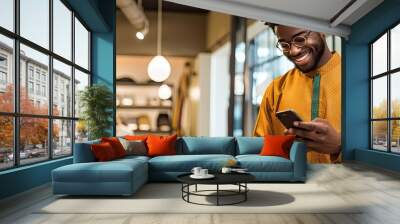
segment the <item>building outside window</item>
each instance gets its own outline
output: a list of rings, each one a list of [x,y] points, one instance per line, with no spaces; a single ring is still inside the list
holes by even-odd
[[[371,140],[370,144],[372,149],[382,151],[394,153],[400,153],[400,94],[399,90],[400,82],[400,24],[397,25],[389,29],[370,44],[371,66],[370,73],[370,84],[371,106],[370,110]]]
[[[12,88],[0,92],[0,122],[3,126],[0,130],[0,170],[12,168],[56,158],[72,155],[74,140],[86,140],[85,127],[81,125],[77,128],[79,114],[75,113],[71,105],[79,101],[79,91],[90,84],[90,31],[61,0],[51,0],[51,5],[49,0],[36,0],[34,1],[19,1],[18,14],[13,10],[8,14],[12,17],[21,16],[13,20],[19,21],[17,29],[4,32],[0,29],[0,84],[4,83]],[[15,88],[13,67],[18,67],[19,88]],[[69,86],[80,85],[80,89],[61,88],[57,79],[63,80],[64,84]],[[63,94],[63,105],[57,105],[58,94]],[[9,4],[6,8],[14,8],[13,1],[5,1],[2,6]],[[20,91],[19,98],[14,98],[16,89]],[[13,61],[14,53],[18,55],[19,61]],[[53,89],[50,89],[50,77],[53,78]],[[14,105],[18,105],[19,111],[14,111]],[[79,77],[74,79],[75,73],[79,73]],[[50,105],[50,99],[54,100],[54,105]],[[14,50],[18,43],[19,52]],[[81,79],[89,81],[83,83]],[[73,61],[72,55],[76,56]],[[37,15],[38,11],[43,12]],[[50,29],[50,24],[54,26]],[[49,63],[50,59],[54,63]],[[53,74],[48,73],[53,70]],[[34,137],[33,132],[37,133]]]

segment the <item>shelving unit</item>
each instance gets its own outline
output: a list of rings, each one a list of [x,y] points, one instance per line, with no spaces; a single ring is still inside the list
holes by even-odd
[[[170,131],[162,131],[157,129],[157,118],[160,113],[166,113],[169,115],[170,123],[172,123],[172,112],[173,106],[168,106],[162,105],[160,100],[160,105],[149,105],[150,99],[158,98],[158,88],[164,83],[155,83],[151,82],[147,83],[138,83],[127,81],[116,81],[117,91],[117,98],[129,97],[133,99],[133,105],[117,105],[117,113],[121,118],[123,120],[145,115],[149,116],[150,122],[151,130],[134,130],[134,134],[141,135],[153,134],[158,135],[167,135],[172,133],[172,126]],[[135,105],[135,98],[143,98],[147,98],[147,105],[139,105]],[[173,94],[173,86],[169,85],[171,88]],[[173,95],[170,100],[173,102]]]

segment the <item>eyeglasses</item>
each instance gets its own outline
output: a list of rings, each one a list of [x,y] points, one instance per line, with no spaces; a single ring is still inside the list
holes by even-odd
[[[301,48],[305,46],[307,41],[307,39],[311,33],[311,31],[309,31],[303,36],[297,36],[292,39],[289,43],[284,41],[278,41],[276,45],[276,47],[282,51],[283,53],[287,53],[290,51],[291,47],[292,44],[296,46],[297,47]]]

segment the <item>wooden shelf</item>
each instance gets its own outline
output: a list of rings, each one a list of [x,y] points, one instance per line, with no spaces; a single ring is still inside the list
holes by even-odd
[[[159,87],[164,84],[166,83],[138,83],[123,81],[116,81],[116,85],[119,86],[136,86],[153,87]],[[172,88],[173,86],[169,84],[166,84]]]
[[[172,110],[172,106],[117,106],[117,109],[145,109],[160,110],[158,109]]]
[[[138,130],[134,131],[135,135],[138,134],[172,134],[172,130],[170,131],[153,130],[146,131],[142,130],[141,130]]]

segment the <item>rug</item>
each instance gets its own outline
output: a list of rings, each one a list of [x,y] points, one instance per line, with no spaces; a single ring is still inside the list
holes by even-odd
[[[144,186],[134,195],[130,197],[101,197],[93,196],[89,197],[65,196],[56,197],[56,199],[40,208],[36,213],[73,214],[101,214],[152,213],[263,213],[360,213],[360,208],[355,204],[350,203],[344,200],[333,193],[316,184],[302,184],[262,183],[248,184],[249,189],[247,201],[236,205],[216,206],[208,206],[191,204],[182,200],[181,195],[181,185],[177,183],[149,183]],[[212,204],[216,202],[215,197],[213,196],[202,197],[198,196],[191,196],[191,201],[202,203]],[[215,185],[201,185],[197,190],[210,190],[215,189]],[[222,203],[228,203],[238,199],[234,197],[224,197]],[[224,186],[225,191],[235,186]]]

